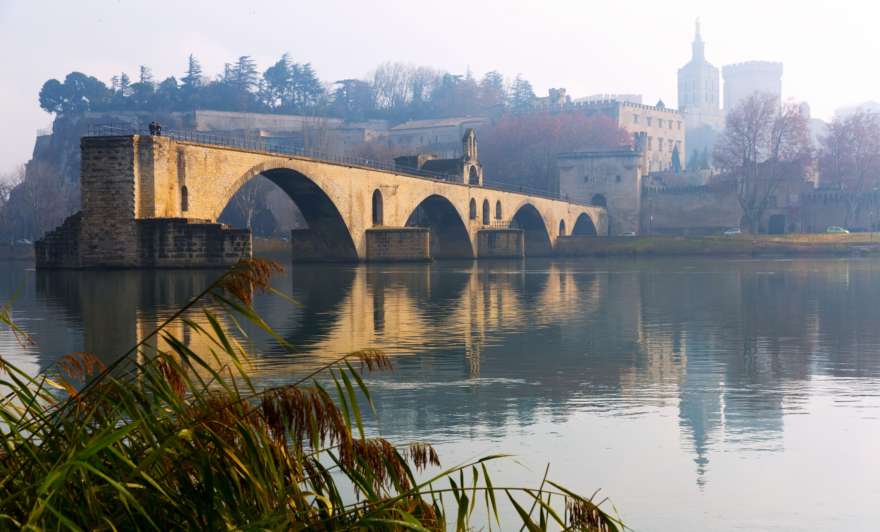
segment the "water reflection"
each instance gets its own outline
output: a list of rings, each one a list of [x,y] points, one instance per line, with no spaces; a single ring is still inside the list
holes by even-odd
[[[864,260],[776,261],[606,261],[556,263],[535,261],[293,268],[277,280],[278,289],[294,295],[296,306],[277,298],[259,297],[256,307],[302,356],[294,357],[268,340],[258,342],[253,377],[266,385],[286,381],[300,371],[364,346],[383,349],[395,357],[395,373],[370,376],[380,418],[373,427],[389,437],[447,442],[475,441],[508,442],[520,437],[544,450],[550,437],[540,432],[548,423],[566,437],[584,413],[603,419],[640,420],[641,449],[649,448],[669,419],[677,428],[679,448],[650,450],[671,464],[682,453],[689,458],[691,485],[702,491],[712,482],[713,463],[727,453],[784,453],[787,420],[798,414],[821,414],[813,404],[817,397],[829,397],[838,408],[859,407],[861,418],[876,419],[879,358],[880,262]],[[16,352],[44,368],[59,354],[83,348],[109,360],[130,346],[211,281],[217,272],[61,272],[30,274],[15,269],[0,287],[4,298],[18,286],[25,286],[15,310],[35,332],[40,348],[32,353]],[[15,349],[0,336],[0,348]],[[185,329],[179,335],[194,342]]]

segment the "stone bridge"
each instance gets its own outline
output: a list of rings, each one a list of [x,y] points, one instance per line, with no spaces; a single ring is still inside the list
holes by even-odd
[[[477,182],[472,179],[432,178],[402,169],[386,170],[358,165],[159,136],[121,135],[83,137],[81,174],[82,210],[36,244],[37,267],[178,267],[223,266],[251,253],[249,231],[229,229],[215,221],[241,186],[258,175],[265,176],[291,197],[305,218],[309,228],[291,232],[294,261],[362,261],[539,256],[550,254],[558,237],[571,234],[605,234],[608,218],[603,208],[483,186],[481,173]]]

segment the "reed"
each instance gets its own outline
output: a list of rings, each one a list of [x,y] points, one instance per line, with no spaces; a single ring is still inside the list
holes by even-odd
[[[380,351],[363,350],[338,359],[296,382],[268,389],[256,388],[245,371],[248,354],[240,341],[247,322],[274,334],[251,306],[254,291],[271,291],[270,278],[281,267],[261,259],[240,262],[134,347],[107,366],[90,353],[71,353],[41,375],[32,376],[0,358],[0,475],[0,529],[65,529],[78,530],[169,529],[424,530],[469,529],[478,509],[486,512],[487,527],[511,528],[500,521],[506,505],[522,529],[620,530],[623,525],[590,497],[581,496],[545,478],[537,488],[496,486],[488,473],[487,462],[504,458],[497,454],[443,470],[435,448],[423,441],[402,445],[365,435],[362,412],[373,405],[363,374],[390,370],[393,362]],[[181,319],[206,341],[198,354],[169,332],[168,324]],[[6,308],[0,306],[0,323],[10,327],[21,342],[31,341],[25,332],[14,325]],[[161,348],[148,347],[150,339],[161,339]],[[199,323],[191,318],[193,312],[202,314]]]

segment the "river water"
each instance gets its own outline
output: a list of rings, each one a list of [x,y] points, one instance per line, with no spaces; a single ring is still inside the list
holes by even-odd
[[[298,305],[273,297],[259,297],[255,307],[298,351],[295,357],[267,341],[258,342],[252,377],[262,385],[282,383],[309,367],[355,349],[376,346],[393,356],[395,372],[368,377],[379,415],[370,430],[397,441],[420,440],[436,443],[445,466],[499,451],[517,456],[492,468],[495,484],[537,485],[548,462],[551,478],[588,495],[599,488],[635,530],[873,530],[880,517],[880,458],[880,260],[626,260],[597,259],[580,261],[440,262],[428,265],[294,266],[275,279],[277,288],[294,296]],[[63,354],[86,349],[109,361],[212,280],[218,271],[35,272],[28,262],[0,262],[0,302],[14,298],[13,319],[35,337],[36,346],[22,349],[7,331],[0,331],[0,354],[35,373]],[[187,340],[192,331],[177,330]]]

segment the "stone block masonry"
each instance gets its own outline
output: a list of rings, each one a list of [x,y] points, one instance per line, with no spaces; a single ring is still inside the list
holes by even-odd
[[[430,244],[430,232],[428,228],[412,227],[383,227],[367,229],[366,234],[367,261],[373,262],[390,261],[431,261]]]
[[[205,221],[177,218],[139,219],[137,224],[139,237],[139,262],[142,267],[155,268],[181,268],[226,267],[233,265],[242,258],[251,258],[251,231],[230,229],[220,224]]]
[[[517,229],[484,229],[477,232],[477,241],[478,247],[477,254],[478,258],[521,258],[525,256],[524,245],[524,231]]]

